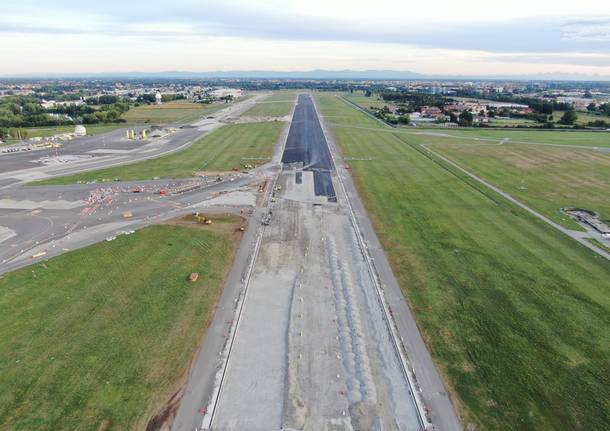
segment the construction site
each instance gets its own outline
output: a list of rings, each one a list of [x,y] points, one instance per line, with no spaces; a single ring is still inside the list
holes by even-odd
[[[267,187],[266,198],[253,217],[260,220],[250,238],[244,237],[244,254],[250,256],[241,268],[234,268],[237,287],[224,294],[214,321],[230,318],[224,340],[207,338],[196,361],[172,426],[174,430],[210,429],[235,430],[251,429],[418,430],[430,427],[433,417],[425,403],[415,371],[410,362],[381,285],[378,271],[370,256],[343,181],[338,174],[311,96],[302,94],[299,98],[284,146],[281,150],[282,169]],[[450,420],[446,429],[453,429]]]
[[[109,147],[104,139],[81,138],[56,160],[50,150],[41,157],[7,157],[3,162],[17,169],[6,173],[0,205],[4,215],[0,237],[8,246],[0,251],[2,273],[100,241],[120,241],[146,225],[184,219],[202,226],[214,226],[217,215],[232,214],[242,220],[235,230],[242,238],[207,333],[193,362],[187,380],[164,410],[149,422],[157,427],[183,431],[265,429],[392,430],[422,430],[437,424],[447,430],[460,429],[459,421],[384,255],[372,255],[381,249],[336,147],[330,143],[311,94],[303,93],[296,98],[289,121],[285,122],[271,158],[241,156],[239,166],[223,172],[207,171],[195,172],[193,178],[181,180],[114,181],[104,184],[88,181],[70,185],[24,186],[26,181],[120,163],[123,159],[142,160],[189,146],[196,136],[219,127],[219,119],[204,119],[190,127],[145,131],[123,130],[107,135],[117,142]],[[250,108],[258,98],[227,110],[222,119]],[[191,284],[200,280],[198,271],[183,275]]]

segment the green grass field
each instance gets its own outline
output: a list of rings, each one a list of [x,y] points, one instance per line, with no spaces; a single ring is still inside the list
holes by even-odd
[[[317,97],[317,104],[321,111],[320,114],[328,124],[351,127],[373,128],[377,129],[385,127],[381,122],[370,116],[364,114],[356,116],[353,115],[354,108],[340,98],[346,94],[344,93],[324,93],[323,97]]]
[[[209,105],[196,103],[185,101],[173,101],[158,105],[142,105],[137,107],[133,107],[122,116],[129,123],[135,124],[154,123],[166,124],[167,123],[183,123],[191,121],[203,116],[208,115],[221,109],[227,105],[221,103]]]
[[[411,135],[364,128],[330,126],[346,157],[367,158],[372,156],[373,161],[350,161],[352,174],[403,291],[408,299],[430,351],[441,370],[458,405],[466,426],[472,422],[480,429],[525,430],[605,430],[610,422],[610,295],[610,263],[472,180],[420,152]],[[369,118],[328,94],[316,94],[322,112],[342,119],[343,124],[368,124]]]
[[[586,112],[577,111],[578,118],[576,124],[586,125],[590,122],[598,120],[602,120],[606,122],[606,123],[610,123],[610,117],[606,116],[598,115]],[[553,111],[553,119],[557,124],[565,112],[566,111]]]
[[[155,177],[166,178],[192,178],[195,172],[206,171],[224,171],[242,167],[242,158],[259,157],[271,157],[276,143],[283,125],[281,122],[266,122],[264,123],[255,123],[226,125],[214,131],[186,149],[172,154],[131,164],[86,172],[36,182],[32,185],[70,184],[78,182],[95,181],[111,181],[116,178],[123,180],[143,180]]]
[[[465,138],[483,138],[495,140],[499,142],[507,137],[510,141],[534,144],[540,143],[545,144],[598,147],[606,147],[610,148],[610,132],[578,131],[554,131],[532,130],[497,130],[475,129],[467,129],[465,130],[438,130],[438,133]]]
[[[290,114],[294,105],[296,97],[296,92],[292,91],[281,91],[272,93],[270,96],[260,101],[242,115],[244,116],[259,117],[283,117]]]
[[[530,126],[534,127],[536,126],[540,126],[540,124],[534,121],[525,119],[517,118],[510,118],[504,119],[494,118],[488,123],[490,127],[503,127],[526,126]]]
[[[569,228],[580,229],[579,225],[560,212],[560,208],[572,206],[591,209],[600,212],[603,219],[610,220],[610,198],[608,194],[610,187],[610,152],[602,152],[584,149],[531,145],[509,144],[499,146],[481,145],[480,141],[471,141],[467,143],[463,140],[456,142],[420,136],[406,137],[409,142],[426,145],[474,173],[484,178],[529,206]]]
[[[357,91],[353,93],[347,93],[349,92],[342,93],[342,96],[366,110],[370,110],[371,107],[380,109],[389,104],[390,103],[386,102],[377,95],[371,95],[371,97],[366,97],[363,92]]]
[[[146,422],[177,390],[207,326],[220,291],[223,279],[232,259],[235,241],[224,235],[199,229],[162,225],[146,228],[129,236],[120,236],[112,242],[104,242],[59,256],[5,275],[0,280],[0,430],[115,430],[144,429]],[[197,283],[188,282],[190,272],[198,272],[200,277]]]

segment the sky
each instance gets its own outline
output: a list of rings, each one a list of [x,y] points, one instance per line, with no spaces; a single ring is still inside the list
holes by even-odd
[[[398,70],[441,75],[516,75],[558,72],[562,73],[610,76],[610,0],[513,0],[502,2],[486,0],[417,0],[171,0],[115,0],[93,1],[71,0],[0,0],[0,75],[63,73],[132,72],[247,70],[298,71],[316,69],[339,70]]]

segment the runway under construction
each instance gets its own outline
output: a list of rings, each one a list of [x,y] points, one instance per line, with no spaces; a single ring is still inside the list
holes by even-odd
[[[284,167],[274,186],[275,197],[268,202],[272,216],[268,226],[261,226],[253,262],[244,275],[244,292],[238,302],[233,327],[226,346],[219,356],[218,374],[199,429],[238,430],[302,429],[355,430],[420,430],[426,425],[422,407],[418,403],[388,318],[381,295],[373,280],[345,194],[336,192],[333,161],[310,95],[300,95],[283,156]]]

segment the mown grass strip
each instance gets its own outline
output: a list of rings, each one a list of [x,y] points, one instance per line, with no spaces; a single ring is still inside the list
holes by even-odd
[[[142,429],[149,416],[175,392],[208,323],[234,252],[234,241],[227,236],[198,229],[163,225],[149,227],[135,233],[68,253],[5,275],[0,280],[0,430],[96,430],[104,422],[112,430]],[[199,280],[193,284],[187,279],[191,272],[199,272]]]
[[[284,123],[276,122],[266,122],[264,123],[233,124],[221,127],[184,150],[168,155],[135,163],[97,170],[35,182],[31,185],[46,185],[69,184],[78,182],[124,180],[144,180],[156,177],[163,178],[192,178],[196,172],[207,171],[223,171],[242,167],[242,158],[258,158],[271,157],[274,147]]]
[[[610,264],[604,259],[493,193],[481,189],[466,178],[438,164],[409,144],[409,136],[398,137],[386,132],[330,126],[346,157],[373,159],[349,162],[356,183],[401,287],[409,301],[431,353],[445,376],[450,392],[458,399],[465,425],[472,423],[481,429],[602,430],[610,423],[610,383],[607,371],[610,367]],[[322,113],[337,112],[346,119],[342,124],[362,124],[370,120],[357,110],[346,111],[330,94],[317,94]]]

